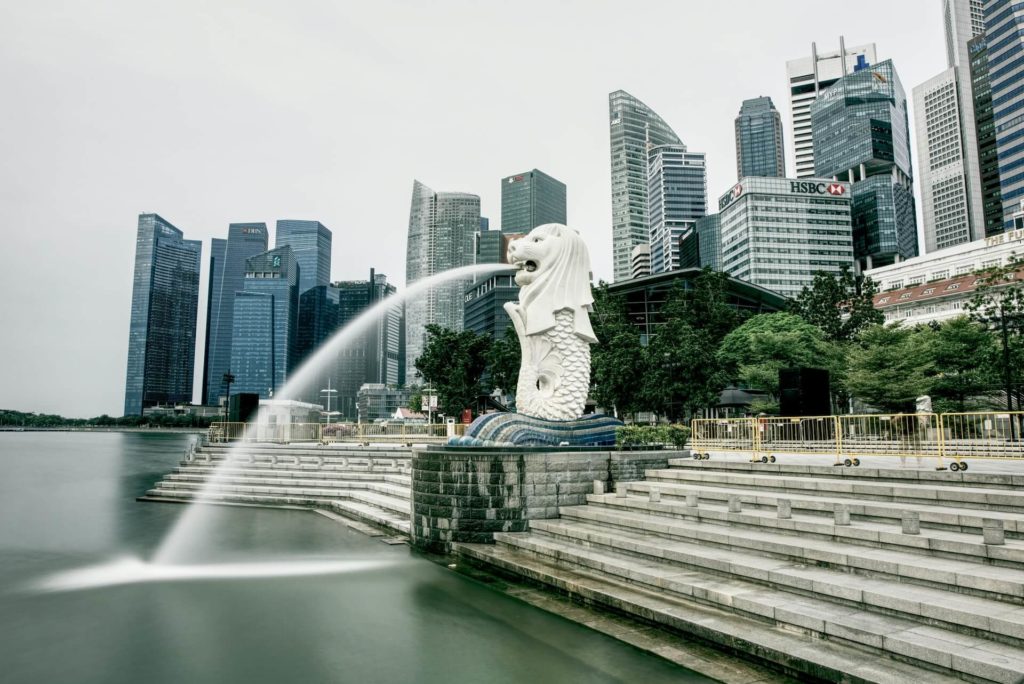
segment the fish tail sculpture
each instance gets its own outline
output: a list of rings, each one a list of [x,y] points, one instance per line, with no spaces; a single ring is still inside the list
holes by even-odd
[[[577,231],[560,224],[545,224],[534,229],[527,235],[510,243],[507,261],[517,268],[516,282],[521,288],[519,302],[504,304],[520,340],[522,359],[516,394],[517,412],[546,420],[568,421],[580,418],[583,414],[590,383],[590,345],[597,342],[589,318],[593,300],[590,288],[590,259],[586,246]]]

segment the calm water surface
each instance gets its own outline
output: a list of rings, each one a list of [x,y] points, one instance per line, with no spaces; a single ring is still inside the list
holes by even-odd
[[[63,593],[38,593],[25,588],[47,575],[128,555],[149,558],[183,507],[134,501],[175,465],[193,437],[181,434],[113,433],[0,433],[0,680],[5,684],[163,682],[494,682],[702,682],[708,680],[600,634],[521,603],[415,555],[407,546],[388,546],[311,512],[213,507],[208,535],[195,541],[189,560],[201,562],[280,560],[284,558],[393,561],[384,569],[331,576],[141,584]]]

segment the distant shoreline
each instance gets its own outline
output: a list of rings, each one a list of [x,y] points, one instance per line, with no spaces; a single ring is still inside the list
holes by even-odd
[[[199,434],[207,432],[207,428],[189,427],[134,427],[104,426],[69,426],[37,427],[27,426],[23,427],[15,426],[0,426],[0,433],[33,432],[101,432],[105,433],[116,432],[137,432],[150,433],[154,432],[167,433],[192,433]]]

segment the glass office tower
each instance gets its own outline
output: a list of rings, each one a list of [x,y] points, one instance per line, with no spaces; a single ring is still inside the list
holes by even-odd
[[[247,259],[243,290],[235,293],[233,321],[231,369],[236,378],[231,390],[236,393],[256,393],[262,398],[268,398],[283,386],[294,363],[296,352],[300,270],[290,246],[282,246]]]
[[[300,269],[301,278],[298,285],[300,294],[315,286],[328,285],[330,281],[332,237],[331,231],[318,221],[294,220],[278,220],[276,226],[275,247],[290,246]]]
[[[480,197],[465,193],[435,192],[419,181],[414,181],[407,242],[406,282],[408,286],[435,274],[474,263],[474,235],[480,228]],[[461,330],[463,325],[465,289],[472,279],[461,279],[433,287],[406,303],[406,373],[410,384],[415,383],[415,362],[424,349],[427,324],[435,323],[454,330]]]
[[[993,115],[992,98],[988,69],[987,37],[983,34],[968,42],[968,49],[970,56],[970,71],[978,149],[978,165],[981,185],[982,207],[985,237],[989,237],[1003,232],[1002,209],[996,134]]]
[[[631,278],[631,262],[633,249],[638,245],[648,243],[649,233],[647,189],[648,164],[647,153],[649,145],[681,145],[682,141],[668,125],[644,103],[624,91],[620,90],[609,94],[609,104],[612,212],[613,259],[613,280],[617,282]]]
[[[785,177],[785,165],[783,147],[783,138],[781,117],[770,97],[763,96],[743,101],[739,114],[735,120],[736,153],[737,159],[737,178],[748,176],[777,177]]]
[[[181,231],[156,214],[140,214],[138,220],[128,351],[124,415],[141,415],[143,408],[160,404],[188,403],[192,402],[201,251],[201,241],[185,240]]]
[[[537,226],[549,223],[567,224],[566,203],[566,185],[556,179],[534,168],[533,170],[503,178],[501,186],[501,232],[528,232]]]
[[[1013,227],[1013,214],[1019,211],[1024,194],[1024,4],[1007,0],[986,0],[984,7],[984,20],[986,32],[988,72],[999,168],[1003,227],[1008,230]]]
[[[684,233],[693,229],[697,219],[705,215],[707,210],[707,189],[705,157],[703,153],[687,152],[685,145],[663,145],[651,147],[648,153],[648,209],[650,256],[650,269],[653,274],[679,269],[679,240]]]
[[[265,223],[231,223],[229,227],[227,239],[213,238],[208,292],[207,319],[202,404],[215,406],[226,393],[228,388],[223,378],[230,371],[234,294],[243,289],[246,262],[250,257],[268,250],[268,231]]]
[[[859,266],[865,270],[917,255],[918,250],[909,135],[909,123],[906,96],[890,59],[845,76],[820,94],[811,106],[814,157],[817,176],[851,182],[854,254]]]

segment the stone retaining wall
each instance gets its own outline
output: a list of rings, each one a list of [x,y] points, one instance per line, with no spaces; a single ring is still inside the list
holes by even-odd
[[[594,480],[602,480],[610,491],[618,481],[642,480],[646,469],[666,468],[668,459],[682,456],[678,451],[565,450],[537,448],[428,447],[414,450],[412,464],[412,508],[411,535],[414,546],[437,552],[447,552],[452,542],[493,543],[493,533],[527,531],[529,519],[557,518],[559,506],[586,504],[586,494],[592,493]]]

